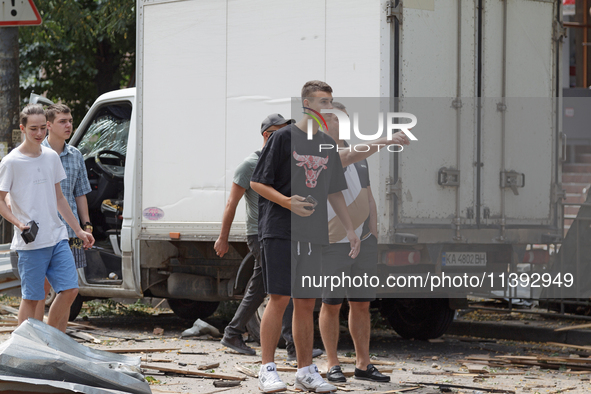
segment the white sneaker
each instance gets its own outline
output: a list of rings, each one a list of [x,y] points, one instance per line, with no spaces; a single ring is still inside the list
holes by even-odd
[[[262,392],[267,393],[273,393],[283,391],[285,391],[287,387],[281,380],[277,372],[275,363],[267,363],[269,364],[262,365],[259,371],[258,377],[259,381],[259,388]]]
[[[319,373],[316,365],[313,364],[308,367],[309,371],[305,375],[301,376],[296,373],[295,384],[295,389],[301,391],[309,391],[319,393],[328,393],[336,391],[337,387],[325,381]]]

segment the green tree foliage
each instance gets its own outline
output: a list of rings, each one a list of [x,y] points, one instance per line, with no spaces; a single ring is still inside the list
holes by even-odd
[[[46,92],[49,99],[63,102],[72,108],[75,121],[79,122],[98,95],[113,90],[134,85],[135,55],[135,0],[35,0],[36,5],[43,19],[43,24],[39,26],[21,27],[19,33],[20,55],[20,74],[21,100],[26,103],[31,92],[41,94]]]

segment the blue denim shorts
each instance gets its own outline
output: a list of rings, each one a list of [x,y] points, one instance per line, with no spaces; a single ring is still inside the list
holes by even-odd
[[[33,250],[18,250],[18,268],[21,279],[21,290],[23,299],[32,300],[41,300],[45,299],[44,282],[46,276],[56,293],[69,289],[78,288],[78,279],[74,259],[67,240],[62,240],[54,246]]]

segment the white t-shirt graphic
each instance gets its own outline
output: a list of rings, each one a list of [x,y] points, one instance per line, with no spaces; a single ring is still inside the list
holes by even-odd
[[[11,249],[19,250],[33,250],[53,246],[62,240],[68,238],[66,226],[62,223],[58,216],[55,184],[66,178],[64,170],[58,155],[52,149],[41,146],[42,152],[40,156],[33,158],[24,155],[18,149],[14,149],[0,161],[0,191],[10,192],[12,212],[24,225],[33,220],[38,224],[39,228],[35,241],[26,244],[22,238],[20,230],[15,226]]]

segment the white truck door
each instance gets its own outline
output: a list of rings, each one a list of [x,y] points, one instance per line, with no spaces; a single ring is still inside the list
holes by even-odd
[[[391,96],[399,99],[391,108],[397,112],[409,112],[417,116],[418,124],[412,131],[418,139],[397,156],[380,161],[380,174],[388,183],[381,185],[380,202],[384,208],[380,224],[381,242],[394,242],[394,232],[411,232],[430,242],[494,242],[510,238],[516,242],[540,242],[540,234],[557,226],[557,213],[552,195],[558,174],[557,163],[558,126],[556,108],[556,64],[560,44],[554,37],[557,15],[555,3],[550,1],[512,0],[505,2],[486,0],[467,2],[452,0],[425,1],[411,0],[390,7],[392,68]],[[504,229],[535,226],[535,233],[515,231],[508,236]]]
[[[558,134],[556,104],[557,73],[556,65],[559,46],[554,36],[558,3],[550,1],[512,0],[507,2],[485,0],[483,24],[483,66],[482,93],[484,98],[482,108],[482,134],[481,211],[484,225],[498,225],[504,222],[506,226],[550,226],[555,218],[554,205],[552,200],[553,186],[557,181],[557,138]]]
[[[395,51],[390,65],[397,80],[392,81],[393,87],[391,95],[400,99],[393,109],[397,112],[410,112],[418,118],[417,126],[411,131],[418,139],[396,156],[381,161],[381,173],[383,178],[390,174],[388,185],[380,185],[386,190],[380,191],[381,204],[385,207],[384,216],[390,216],[394,220],[380,219],[382,242],[392,242],[393,229],[402,233],[407,228],[439,228],[448,230],[456,219],[469,224],[474,216],[475,196],[473,192],[475,184],[475,135],[473,126],[475,122],[474,99],[476,87],[475,76],[475,8],[473,2],[461,2],[449,0],[435,1],[413,1],[404,1],[404,8],[399,7],[392,12],[398,11],[397,17],[390,18],[391,36],[394,42],[390,49]]]

